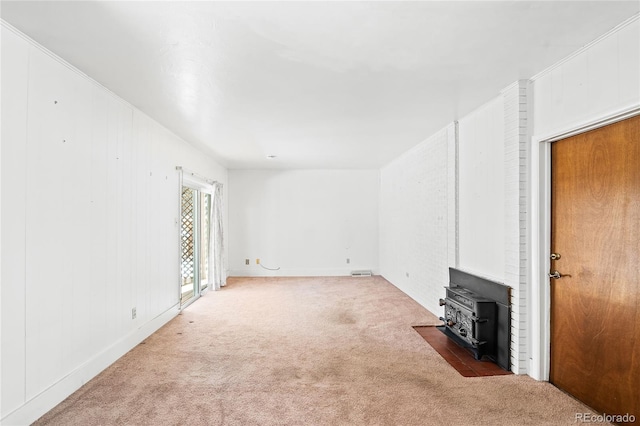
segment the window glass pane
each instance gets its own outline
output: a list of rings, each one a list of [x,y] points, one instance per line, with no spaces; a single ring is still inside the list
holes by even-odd
[[[195,197],[196,191],[187,187],[182,187],[181,210],[181,276],[182,280],[181,287],[181,304],[183,304],[194,296],[195,272]]]
[[[211,194],[200,193],[200,216],[201,220],[200,233],[200,274],[201,288],[205,288],[209,282],[209,248],[211,201]]]

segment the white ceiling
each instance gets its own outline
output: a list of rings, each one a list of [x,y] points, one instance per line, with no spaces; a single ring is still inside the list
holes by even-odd
[[[498,95],[500,90],[516,80],[531,77],[627,19],[639,10],[639,1],[558,1],[299,2],[270,2],[80,1],[70,2],[2,1],[1,17],[191,143],[205,149],[227,168],[378,168],[438,130]]]

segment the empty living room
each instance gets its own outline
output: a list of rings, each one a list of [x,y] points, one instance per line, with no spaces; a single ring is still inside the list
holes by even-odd
[[[635,424],[640,417],[640,2],[636,1],[106,1],[0,1],[0,425],[504,425]]]

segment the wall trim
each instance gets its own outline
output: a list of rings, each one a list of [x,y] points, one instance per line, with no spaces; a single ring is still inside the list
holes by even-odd
[[[531,282],[532,286],[531,297],[531,353],[529,373],[533,379],[549,381],[550,357],[550,286],[547,274],[551,265],[549,259],[550,254],[551,178],[551,143],[572,136],[602,127],[640,114],[640,104],[634,104],[590,119],[571,123],[558,130],[542,135],[533,135],[531,141],[531,245]]]
[[[175,305],[135,330],[126,335],[118,341],[80,366],[57,382],[28,401],[23,405],[1,419],[0,423],[9,425],[30,424],[34,422],[65,399],[82,386],[116,361],[126,353],[178,315],[178,305]]]
[[[571,124],[571,125],[558,128],[541,135],[533,136],[540,141],[552,142],[567,138],[587,131],[596,129],[631,117],[637,115],[640,110],[640,104],[633,103],[620,108],[615,112],[584,119]]]
[[[228,277],[321,277],[325,276],[329,277],[334,276],[350,276],[352,270],[371,270],[373,275],[380,275],[380,272],[378,268],[357,267],[347,269],[341,268],[319,268],[315,269],[311,268],[300,269],[292,268],[282,268],[276,271],[268,271],[261,268],[250,271],[251,270],[237,269],[232,269],[228,271]]]
[[[6,21],[0,18],[0,26],[1,26],[12,32],[27,42],[32,47],[40,51],[52,59],[93,84],[106,92],[117,101],[133,109],[137,109],[132,104],[120,97],[108,88],[97,81],[73,65],[22,32]]]
[[[529,80],[534,81],[542,77],[588,50],[605,39],[620,31],[622,29],[640,19],[640,13],[636,13],[610,30],[593,40],[571,54],[555,63],[551,66],[532,76]]]

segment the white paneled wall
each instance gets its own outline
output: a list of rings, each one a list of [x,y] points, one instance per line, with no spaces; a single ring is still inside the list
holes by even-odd
[[[2,67],[1,72],[1,123],[1,165],[2,226],[2,256],[1,279],[2,303],[0,312],[2,365],[0,377],[2,381],[2,411],[0,418],[23,403],[25,399],[25,319],[24,315],[25,297],[25,262],[26,178],[26,170],[23,162],[15,160],[26,157],[27,105],[28,81],[28,50],[25,43],[12,33],[2,29],[1,40]],[[11,100],[14,104],[10,109],[4,100]],[[11,384],[12,392],[7,392],[8,388],[4,384]],[[11,250],[6,242],[11,242]],[[12,198],[6,197],[11,192]]]
[[[236,276],[303,275],[347,275],[353,270],[378,270],[378,206],[379,170],[229,170],[230,200],[229,239],[231,243],[229,250],[230,275]],[[263,266],[274,269],[280,267],[279,271],[270,271],[256,264],[255,259],[260,259]],[[250,259],[250,264],[245,266],[245,259]]]
[[[444,286],[448,285],[448,266],[456,266],[449,263],[451,255],[449,244],[456,239],[451,237],[455,232],[455,211],[450,210],[456,206],[449,204],[450,192],[455,198],[455,192],[451,187],[456,182],[449,182],[449,169],[455,169],[455,150],[450,149],[455,142],[455,126],[451,125],[432,136],[381,169],[380,198],[380,271],[384,277],[433,313],[440,314],[438,299],[444,296]]]
[[[460,269],[501,282],[504,282],[504,158],[504,107],[502,97],[498,97],[459,121],[459,245]]]
[[[179,182],[177,164],[226,183],[226,170],[117,97],[4,24],[2,28],[2,294],[2,422],[9,424],[31,423],[177,313],[179,274]],[[138,317],[131,318],[134,306]]]
[[[554,136],[579,127],[584,124],[636,106],[640,104],[640,18],[636,17],[627,21],[614,31],[609,33],[574,55],[532,78],[534,105],[533,135],[537,137]]]

